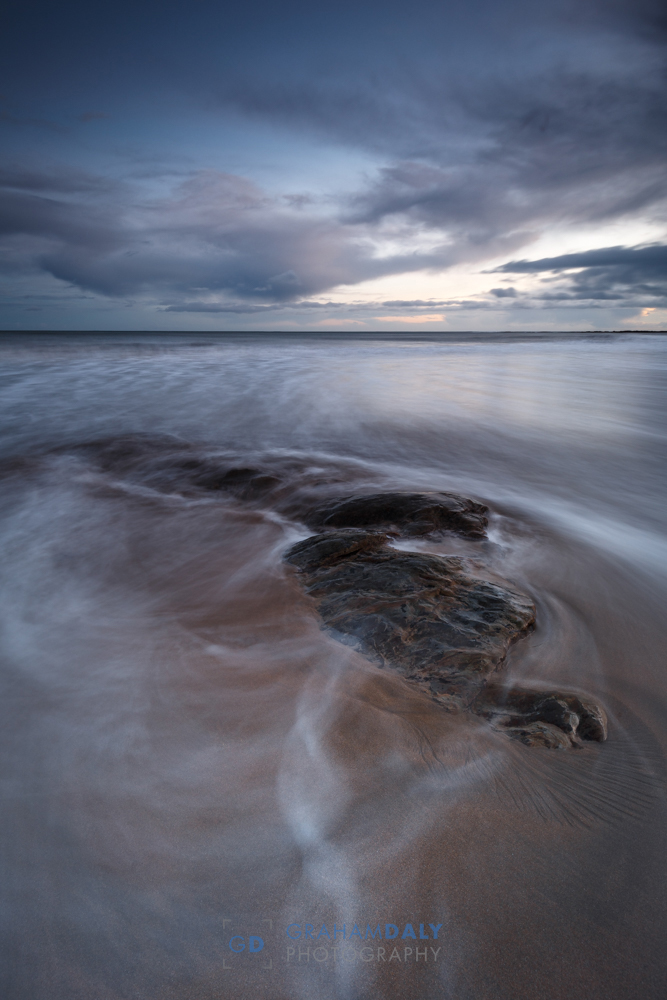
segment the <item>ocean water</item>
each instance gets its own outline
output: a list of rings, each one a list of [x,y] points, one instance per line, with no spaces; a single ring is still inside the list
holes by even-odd
[[[666,996],[667,504],[667,337],[645,335],[406,337],[4,334],[0,343],[1,680],[3,997],[19,1000],[302,1000],[572,1000],[652,1000]],[[506,580],[535,600],[538,627],[513,647],[502,672],[504,682],[563,688],[597,699],[609,717],[609,740],[567,753],[514,744],[473,716],[449,714],[323,631],[281,555],[308,532],[299,514],[318,497],[377,490],[449,490],[484,501],[492,510],[487,542],[450,537],[400,542],[403,548],[461,555],[491,579]],[[238,485],[224,490],[210,487],[217,474]]]

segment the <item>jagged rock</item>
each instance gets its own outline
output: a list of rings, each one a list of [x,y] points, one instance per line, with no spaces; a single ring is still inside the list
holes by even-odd
[[[551,746],[553,740],[561,741],[564,736],[574,746],[579,739],[602,741],[607,739],[607,721],[603,710],[593,702],[565,692],[516,689],[504,690],[495,686],[487,685],[472,707],[475,712],[489,719],[495,727],[505,729],[511,737],[529,745],[540,745]]]
[[[518,592],[472,575],[463,558],[397,551],[387,546],[387,534],[352,529],[315,535],[290,548],[284,559],[298,569],[301,584],[314,601],[326,628],[341,641],[354,646],[378,665],[395,670],[450,711],[469,710],[488,719],[492,725],[525,744],[555,748],[577,746],[580,740],[605,740],[607,723],[601,708],[568,694],[513,689],[509,692],[487,684],[487,677],[501,666],[510,644],[530,630],[536,617],[533,602]]]
[[[356,495],[332,498],[309,511],[304,522],[314,529],[350,527],[380,529],[390,533],[408,536],[416,536],[445,531],[453,531],[471,537],[484,537],[488,519],[486,515],[488,509],[485,505],[464,497],[444,492],[414,493],[388,492],[368,495]]]
[[[490,582],[467,575],[462,558],[396,551],[386,546],[387,535],[352,530],[312,536],[291,549],[284,558],[300,569],[303,588],[315,600],[318,612],[328,628],[383,666],[389,666],[424,688],[447,708],[470,707],[487,675],[502,662],[510,642],[531,627],[534,621],[534,607],[528,598]]]

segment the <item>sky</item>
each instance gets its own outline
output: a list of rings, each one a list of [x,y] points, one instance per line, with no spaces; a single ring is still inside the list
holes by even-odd
[[[116,330],[426,331],[667,329],[667,9],[662,0],[413,0],[232,2],[127,0],[48,3],[9,0],[0,41],[0,329]]]

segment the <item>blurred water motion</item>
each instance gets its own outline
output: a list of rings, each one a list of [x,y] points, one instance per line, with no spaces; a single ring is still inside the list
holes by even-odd
[[[369,339],[240,337],[96,336],[7,337],[1,345],[2,535],[1,607],[5,997],[33,1000],[84,998],[393,998],[634,1000],[665,996],[665,826],[667,519],[665,481],[667,339],[656,337]],[[279,505],[187,489],[187,463],[258,469],[289,493],[328,483],[339,489],[449,489],[484,500],[493,510],[489,542],[442,539],[414,546],[469,556],[532,596],[538,606],[538,629],[513,649],[504,676],[588,692],[604,703],[610,718],[610,741],[570,756],[511,745],[473,718],[447,715],[324,633],[280,559],[286,548],[308,531]],[[312,923],[443,923],[438,961],[413,964],[287,962],[285,926],[312,919]],[[228,948],[229,927],[264,928],[265,951],[236,957]],[[132,463],[104,462],[99,456],[119,438],[135,442]]]

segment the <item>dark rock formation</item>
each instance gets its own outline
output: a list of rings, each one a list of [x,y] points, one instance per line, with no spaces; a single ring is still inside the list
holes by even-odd
[[[316,601],[318,612],[327,626],[383,666],[389,666],[423,687],[448,708],[468,708],[480,689],[480,682],[502,662],[510,642],[534,623],[534,607],[527,598],[498,586],[466,575],[460,558],[401,552],[387,548],[385,534],[350,531],[313,536],[292,548],[285,559],[301,569],[304,589]]]
[[[102,470],[122,477],[162,492],[179,492],[188,495],[203,493],[224,494],[246,502],[260,500],[282,483],[281,478],[263,470],[238,463],[228,457],[201,454],[193,447],[177,438],[134,435],[93,442],[80,447],[79,451],[91,457]]]
[[[353,645],[379,665],[398,672],[449,711],[468,710],[488,720],[493,727],[526,744],[553,747],[579,746],[581,740],[605,740],[607,720],[599,706],[568,693],[505,689],[486,680],[502,665],[510,644],[532,628],[535,611],[529,599],[511,589],[475,576],[462,558],[403,552],[388,547],[389,536],[421,537],[453,532],[471,539],[485,539],[488,508],[477,501],[446,492],[388,492],[344,495],[322,500],[322,491],[342,488],[336,477],[290,459],[256,466],[229,455],[191,445],[175,437],[137,434],[90,442],[76,449],[104,472],[160,492],[191,497],[214,496],[273,508],[283,516],[302,521],[320,533],[291,548],[285,559],[300,571],[299,577],[327,627],[339,640]]]
[[[252,468],[234,467],[225,469],[221,469],[212,463],[201,462],[190,467],[192,485],[202,490],[227,492],[242,499],[250,500],[262,497],[271,490],[280,485],[281,481],[278,477],[264,473],[260,470]]]
[[[314,601],[325,626],[341,641],[354,646],[380,666],[394,669],[450,711],[469,710],[488,719],[493,725],[526,744],[553,747],[579,746],[581,740],[602,740],[607,737],[603,710],[572,695],[515,689],[508,692],[487,684],[487,677],[501,666],[510,644],[532,628],[536,610],[528,598],[512,590],[470,574],[462,558],[403,552],[387,547],[387,534],[353,529],[317,534],[292,547],[284,559],[299,570],[301,584]]]
[[[583,699],[571,694],[555,691],[530,691],[519,689],[504,690],[493,685],[487,685],[480,693],[473,705],[473,710],[491,721],[494,727],[503,729],[513,738],[529,746],[538,745],[557,748],[574,744],[579,740],[604,741],[607,737],[607,723],[605,714],[602,709],[589,699]]]
[[[416,536],[449,530],[471,537],[485,537],[488,507],[473,500],[445,492],[413,493],[390,492],[367,495],[358,495],[333,498],[312,509],[305,518],[305,523],[314,529],[344,528],[376,528],[395,535]]]

